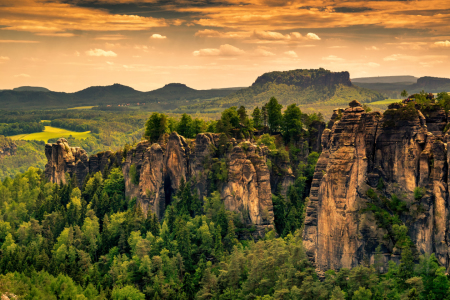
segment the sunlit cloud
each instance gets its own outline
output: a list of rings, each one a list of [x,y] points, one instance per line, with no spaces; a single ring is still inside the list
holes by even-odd
[[[121,34],[112,34],[108,35],[105,35],[99,36],[94,39],[99,40],[113,40],[111,41],[118,40],[122,40],[127,38],[127,37]]]
[[[277,55],[275,54],[274,53],[263,48],[258,48],[254,51],[254,55],[256,56],[269,57]]]
[[[168,37],[164,36],[163,36],[159,34],[154,34],[150,37],[153,39],[165,39]]]
[[[10,30],[32,32],[42,34],[56,34],[60,35],[69,31],[77,30],[86,31],[132,31],[147,30],[156,27],[168,26],[169,24],[165,19],[161,18],[146,17],[135,15],[127,15],[111,14],[105,10],[81,7],[55,1],[26,0],[26,1],[9,2],[7,6],[0,6],[0,24],[4,26],[2,30]]]
[[[282,42],[296,42],[308,40],[320,40],[320,37],[313,33],[309,33],[305,36],[304,36],[298,32],[292,32],[288,34],[283,34],[278,32],[268,31],[260,31],[254,30],[251,35],[250,38],[259,42],[266,42],[264,43],[273,42],[277,43]]]
[[[228,44],[224,44],[226,45],[222,45],[218,48],[211,48],[201,49],[197,51],[194,51],[193,54],[195,56],[237,56],[241,55],[245,53],[246,52],[238,48]]]
[[[248,37],[252,34],[248,32],[220,32],[216,30],[206,29],[202,30],[200,30],[195,33],[196,38],[197,37],[214,38],[243,38]]]
[[[5,56],[0,56],[0,64],[10,60],[10,58]]]
[[[19,78],[20,77],[27,78],[32,77],[28,74],[23,73],[16,75],[13,76]]]
[[[370,46],[372,47],[365,47],[365,50],[373,50],[378,51],[381,49],[375,46]]]
[[[284,54],[288,56],[293,58],[297,58],[298,56],[296,52],[291,50],[291,51],[284,52]]]
[[[439,61],[443,60],[447,58],[447,56],[443,55],[425,55],[417,56],[401,54],[393,54],[388,56],[383,59],[385,61],[393,62],[394,61],[410,61],[415,62],[430,63],[430,61]]]
[[[46,32],[42,33],[37,33],[37,35],[41,36],[45,36],[62,37],[72,37],[76,36],[75,34],[66,32],[61,33],[55,32]]]
[[[341,62],[345,60],[345,59],[337,57],[337,56],[334,55],[330,55],[326,57],[322,57],[322,60],[332,62]]]
[[[446,40],[447,41],[439,41],[435,42],[433,46],[438,47],[450,47],[450,41]]]
[[[86,51],[86,55],[90,56],[94,56],[101,57],[99,56],[112,57],[116,57],[117,55],[115,52],[111,51],[107,51],[100,49],[96,49],[98,48],[94,49],[93,49]]]
[[[23,40],[0,40],[0,43],[39,43],[39,41]]]

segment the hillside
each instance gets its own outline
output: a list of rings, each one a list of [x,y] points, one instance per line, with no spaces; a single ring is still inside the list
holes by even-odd
[[[350,80],[350,76],[348,72],[333,72],[323,69],[316,69],[306,70],[300,69],[283,72],[274,72],[266,73],[257,78],[255,82],[250,87],[239,90],[219,100],[188,106],[186,109],[194,111],[212,109],[220,107],[224,108],[234,106],[244,105],[249,107],[260,106],[267,102],[272,97],[276,97],[279,102],[284,105],[295,103],[298,104],[310,104],[314,103],[333,104],[344,104],[355,99],[361,102],[371,102],[385,99],[381,94],[361,87],[354,86]]]
[[[353,78],[351,79],[352,83],[409,83],[413,84],[417,82],[418,78],[410,75],[404,75],[402,76],[387,76],[369,77]]]
[[[427,92],[438,93],[444,91],[450,91],[450,79],[446,78],[431,77],[427,76],[418,78],[416,82],[406,81],[401,82],[397,81],[393,81],[389,82],[383,81],[376,82],[360,81],[357,79],[351,80],[355,85],[364,88],[370,89],[381,93],[388,97],[393,98],[399,98],[402,91],[407,90],[410,94],[419,92],[423,90]],[[400,80],[398,79],[392,79],[395,80]]]
[[[130,87],[118,84],[107,86],[93,86],[74,93],[70,93],[46,91],[40,91],[24,89],[16,90],[4,90],[0,91],[0,106],[4,109],[62,109],[72,107],[90,105],[116,105],[126,103],[146,103],[148,109],[155,110],[168,110],[175,109],[181,104],[180,100],[201,100],[227,96],[236,90],[232,89],[198,90],[187,87],[185,84],[173,83],[165,86],[159,89],[147,92],[137,91]]]
[[[33,91],[46,92],[50,92],[50,90],[46,88],[42,87],[25,86],[21,86],[21,87],[14,88],[13,91]]]

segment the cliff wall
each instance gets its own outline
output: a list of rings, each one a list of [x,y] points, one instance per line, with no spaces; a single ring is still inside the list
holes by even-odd
[[[214,191],[218,191],[227,209],[239,213],[244,223],[256,226],[255,236],[261,235],[266,228],[271,228],[274,222],[272,194],[279,186],[284,194],[294,181],[294,177],[289,158],[280,156],[271,157],[270,168],[268,168],[269,150],[266,146],[253,143],[249,141],[237,141],[233,139],[221,139],[220,134],[204,133],[198,134],[195,139],[188,140],[174,132],[172,134],[163,136],[158,143],[152,144],[143,140],[125,153],[103,152],[89,157],[85,151],[77,147],[70,147],[65,139],[59,139],[55,144],[46,144],[45,151],[48,161],[45,170],[46,177],[51,181],[57,183],[66,183],[68,176],[76,175],[80,187],[88,174],[98,172],[116,165],[122,168],[125,181],[125,197],[136,198],[144,212],[153,211],[159,218],[163,217],[167,206],[173,202],[174,196],[179,189],[182,181],[189,182],[201,200]],[[299,142],[305,149],[299,155],[298,160],[306,159],[309,153],[308,143],[312,143],[311,148],[315,149],[321,146],[316,143],[325,127],[322,123],[316,125],[313,133],[306,139]]]
[[[424,110],[426,116],[412,105],[394,105],[382,115],[377,112],[366,113],[359,103],[355,101],[344,111],[336,110],[329,128],[324,131],[322,137],[323,151],[316,166],[306,213],[304,233],[304,242],[309,256],[320,270],[346,268],[354,267],[361,263],[374,261],[377,246],[381,246],[385,262],[390,259],[398,260],[400,253],[395,235],[392,231],[392,225],[381,224],[380,216],[375,209],[367,209],[375,205],[381,207],[386,204],[386,212],[393,213],[395,209],[390,199],[399,198],[406,204],[398,214],[400,221],[408,227],[408,235],[415,246],[413,251],[417,254],[435,253],[441,264],[448,267],[449,263],[448,250],[449,244],[448,231],[448,162],[449,158],[447,144],[449,136],[443,134],[442,130],[448,122],[446,113],[436,106],[432,106]],[[423,188],[424,193],[423,197],[417,197],[418,188]]]

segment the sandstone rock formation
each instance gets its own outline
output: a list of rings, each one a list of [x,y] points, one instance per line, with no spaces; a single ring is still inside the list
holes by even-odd
[[[15,155],[17,149],[17,145],[14,142],[14,141],[9,138],[0,135],[0,159],[5,158],[3,157]]]
[[[382,115],[377,112],[366,113],[359,103],[351,103],[350,107],[344,110],[339,118],[340,111],[336,110],[331,123],[331,128],[324,131],[322,137],[323,150],[316,167],[306,214],[304,233],[304,243],[308,254],[320,270],[356,267],[360,263],[374,261],[375,249],[380,244],[386,261],[390,259],[397,260],[400,252],[395,246],[395,240],[386,237],[387,229],[379,225],[372,211],[364,209],[373,201],[367,194],[369,189],[378,190],[380,196],[390,197],[396,195],[406,202],[408,210],[401,214],[401,219],[409,228],[409,235],[418,253],[434,253],[442,265],[449,266],[448,249],[449,245],[448,202],[448,165],[449,155],[447,146],[448,136],[443,136],[442,130],[447,123],[446,113],[433,105],[427,118],[412,105],[391,108]],[[418,188],[424,188],[428,191],[423,197],[415,198],[414,191]]]
[[[136,198],[145,211],[150,210],[157,214],[160,218],[163,217],[166,206],[172,202],[174,193],[178,190],[182,180],[192,182],[201,200],[207,195],[207,187],[210,180],[211,163],[217,159],[218,135],[209,133],[198,134],[195,140],[188,141],[183,137],[174,132],[169,137],[166,144],[154,144],[150,146],[147,142],[141,142],[135,148],[128,152],[123,168],[123,172],[126,179],[126,188],[127,196]],[[265,147],[257,147],[247,141],[242,144],[234,146],[230,152],[225,154],[224,161],[226,161],[227,179],[219,183],[218,188],[227,209],[242,213],[244,218],[248,218],[249,224],[257,225],[258,229],[262,230],[273,223],[273,211],[271,195],[270,175],[264,154]],[[139,173],[139,184],[133,183],[129,173],[132,164]],[[233,145],[232,140],[229,145]]]
[[[52,144],[48,143],[45,147],[45,154],[48,161],[45,167],[45,174],[48,180],[60,184],[65,184],[67,180],[66,175],[70,177],[76,176],[78,184],[81,187],[86,177],[89,173],[95,173],[99,171],[103,171],[106,167],[110,168],[114,163],[120,166],[121,162],[121,156],[120,151],[118,154],[111,151],[102,152],[88,157],[87,152],[79,147],[70,147],[66,139],[62,138],[57,140],[57,142]]]
[[[255,236],[262,234],[267,227],[271,228],[274,220],[272,200],[272,194],[279,185],[282,189],[281,193],[286,193],[287,187],[294,182],[294,176],[289,161],[285,158],[271,158],[273,167],[269,170],[267,163],[269,151],[265,145],[258,146],[248,141],[239,142],[234,139],[221,140],[219,134],[204,133],[198,134],[195,140],[188,140],[174,132],[169,136],[163,137],[159,143],[152,144],[147,141],[142,141],[127,151],[123,161],[123,154],[109,151],[90,156],[82,149],[75,147],[70,147],[65,139],[59,139],[55,144],[47,144],[45,150],[48,162],[44,171],[48,179],[56,183],[66,183],[67,175],[71,176],[76,175],[80,185],[88,174],[101,171],[114,165],[121,166],[125,180],[125,197],[136,198],[144,212],[152,211],[161,219],[164,215],[166,207],[173,201],[174,194],[178,191],[182,180],[190,182],[201,200],[211,192],[210,185],[219,192],[227,209],[239,213],[244,223],[256,226]],[[318,124],[316,132],[321,132],[325,126]],[[218,180],[214,172],[220,172],[222,177]],[[306,151],[303,156],[307,157],[310,148],[306,146]],[[220,167],[220,171],[213,170],[213,166]],[[316,136],[314,141],[320,138]]]

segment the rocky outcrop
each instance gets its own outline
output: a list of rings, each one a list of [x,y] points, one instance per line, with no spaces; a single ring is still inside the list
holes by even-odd
[[[260,231],[267,227],[271,227],[273,223],[273,209],[271,195],[270,173],[267,167],[265,153],[266,147],[259,147],[246,141],[240,145],[232,141],[228,142],[231,151],[219,154],[218,149],[219,138],[217,134],[205,133],[198,134],[195,140],[188,140],[174,132],[169,137],[166,143],[150,145],[146,142],[141,142],[135,148],[128,152],[123,170],[126,181],[127,196],[136,197],[144,211],[151,211],[157,214],[160,218],[164,216],[165,209],[173,200],[173,196],[179,189],[181,181],[191,182],[195,191],[202,200],[207,194],[210,183],[216,184],[222,198],[227,209],[240,213],[244,221],[257,226]],[[219,182],[212,180],[212,164],[220,159],[225,163],[226,178]],[[129,171],[132,163],[139,172],[139,180],[138,184],[132,182]]]
[[[445,112],[437,109],[426,117],[412,105],[388,109],[383,116],[376,112],[366,113],[359,103],[351,103],[350,107],[344,110],[341,117],[333,120],[331,128],[324,131],[322,137],[323,151],[316,166],[306,213],[304,233],[304,243],[309,256],[320,270],[346,268],[354,267],[366,261],[374,261],[375,249],[380,245],[386,260],[392,259],[397,260],[401,250],[395,247],[396,242],[388,228],[382,227],[373,212],[367,208],[374,200],[368,196],[368,189],[376,190],[380,197],[387,199],[395,195],[406,203],[406,209],[400,215],[401,221],[410,228],[408,233],[415,246],[416,253],[434,253],[442,265],[448,266],[448,231],[448,159],[447,136],[443,137],[442,130],[446,123]],[[414,192],[423,187],[428,192],[422,197],[414,197]]]
[[[49,143],[45,145],[45,154],[48,161],[45,167],[45,174],[47,179],[52,182],[60,184],[65,184],[67,181],[67,177],[71,177],[76,176],[78,185],[81,187],[87,175],[90,173],[102,172],[106,168],[110,168],[114,165],[121,166],[121,152],[116,153],[109,151],[99,153],[88,157],[87,152],[79,147],[70,147],[66,139],[62,138],[57,140],[57,142],[52,144]]]
[[[46,144],[45,148],[45,152],[48,162],[45,167],[45,174],[48,179],[54,183],[63,184],[67,182],[66,174],[70,176],[76,175],[79,183],[82,182],[89,172],[89,167],[88,156],[85,150],[78,147],[70,147],[66,139],[62,138],[57,140],[57,142],[53,144]]]
[[[305,88],[312,86],[321,86],[332,87],[341,84],[347,86],[352,86],[349,72],[332,72],[322,69],[317,70],[294,70],[282,72],[270,72],[259,76],[253,84],[253,86],[258,85],[263,85],[267,83],[272,83],[292,85]]]
[[[13,140],[4,136],[0,135],[0,159],[5,158],[3,157],[15,155],[17,149],[17,145],[15,144]]]

